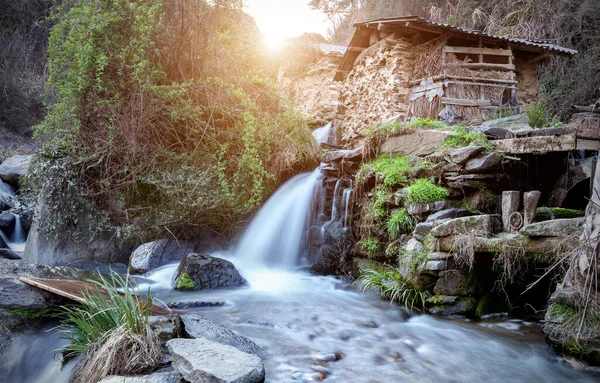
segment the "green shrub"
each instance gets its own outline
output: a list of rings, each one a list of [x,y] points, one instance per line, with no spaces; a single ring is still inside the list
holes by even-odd
[[[392,193],[385,189],[381,189],[376,191],[375,195],[375,199],[373,203],[373,213],[374,217],[379,219],[383,218],[387,215],[387,211],[385,207],[386,203],[389,201],[392,196]]]
[[[400,156],[382,155],[374,161],[363,165],[357,174],[364,174],[371,169],[382,179],[384,184],[388,186],[393,186],[402,184],[407,182],[412,169],[409,163],[411,159],[407,156]]]
[[[402,208],[393,212],[386,222],[386,226],[388,235],[391,239],[398,239],[401,233],[405,233],[413,229],[413,218],[407,213],[406,209]]]
[[[66,199],[60,197],[67,185],[77,192],[79,206],[73,210],[88,211],[90,206],[104,215],[117,233],[128,225],[136,225],[131,231],[157,235],[163,232],[172,232],[179,237],[192,236],[196,227],[208,226],[219,231],[229,231],[262,203],[282,180],[298,167],[313,163],[317,149],[304,117],[292,106],[267,72],[258,29],[251,18],[232,2],[211,2],[200,0],[185,3],[141,0],[89,1],[65,0],[51,18],[55,24],[49,36],[49,94],[56,95],[57,102],[49,106],[48,117],[35,129],[38,136],[48,138],[47,148],[42,152],[40,161],[66,169],[51,182],[42,171],[38,171],[38,179],[30,184],[34,193],[56,197],[46,201],[48,206],[59,206],[50,214],[59,215]],[[68,233],[73,227],[51,224],[50,231]],[[61,218],[51,217],[46,222],[58,222]]]
[[[377,237],[369,237],[358,242],[357,245],[358,249],[370,259],[376,258],[379,254],[380,242]]]
[[[105,291],[93,289],[82,292],[84,303],[80,306],[64,307],[61,316],[60,330],[71,342],[62,348],[67,358],[81,353],[85,357],[78,364],[72,381],[79,382],[97,381],[108,375],[119,375],[137,373],[153,370],[161,362],[162,350],[158,338],[149,327],[149,319],[153,300],[149,293],[145,298],[140,298],[139,292],[128,279],[113,273],[108,278],[99,274],[99,282],[89,281]]]
[[[183,273],[177,284],[176,288],[179,290],[189,290],[194,288],[195,286],[195,282],[191,279],[187,273]]]
[[[451,194],[443,187],[435,185],[433,181],[429,179],[418,179],[408,187],[408,193],[405,199],[405,203],[429,203],[444,200]]]
[[[428,252],[424,251],[411,252],[403,250],[399,255],[398,260],[398,266],[406,270],[410,276],[416,276],[421,273],[425,265],[428,260],[429,254]]]
[[[468,131],[465,127],[461,126],[456,126],[454,133],[445,139],[443,144],[442,144],[441,148],[459,148],[473,145],[478,146],[484,146],[489,153],[493,150],[493,146],[487,139],[487,138],[483,132],[475,131]]]
[[[358,285],[362,287],[364,291],[368,289],[372,289],[378,292],[380,296],[390,300],[392,303],[396,301],[410,310],[417,309],[424,309],[426,300],[429,296],[428,292],[417,289],[410,281],[404,280],[397,270],[389,268],[372,268],[361,271],[361,275],[357,280]]]
[[[528,109],[526,113],[529,121],[529,125],[533,128],[542,128],[547,127],[557,122],[556,117],[549,113],[543,104],[537,104]]]

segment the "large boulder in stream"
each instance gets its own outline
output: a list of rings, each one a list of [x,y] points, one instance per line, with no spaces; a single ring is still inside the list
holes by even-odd
[[[172,262],[181,261],[188,253],[194,253],[194,246],[191,242],[164,239],[160,239],[155,241],[142,244],[133,251],[130,260],[130,268],[132,272],[144,273]]]
[[[0,165],[0,179],[14,186],[18,186],[19,178],[27,173],[28,170],[33,157],[32,155],[18,155],[7,158]]]
[[[227,260],[203,254],[190,253],[181,262],[177,270],[174,282],[174,288],[180,290],[205,290],[244,286],[248,282],[241,276],[233,264]]]
[[[185,380],[190,382],[249,383],[259,383],[264,381],[265,377],[264,365],[258,356],[242,352],[234,347],[213,342],[203,339],[183,339],[179,338],[167,341],[167,347],[173,359],[172,366],[182,375]]]

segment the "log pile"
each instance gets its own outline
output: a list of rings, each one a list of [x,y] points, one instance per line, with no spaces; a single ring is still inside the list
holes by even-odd
[[[407,120],[409,87],[407,85],[412,73],[413,63],[413,53],[411,43],[406,40],[384,40],[375,51],[363,57],[359,56],[361,62],[352,69],[343,85],[340,96],[340,104],[337,115],[341,118],[342,138],[345,144],[352,145],[362,138],[362,134],[367,128],[389,122]]]

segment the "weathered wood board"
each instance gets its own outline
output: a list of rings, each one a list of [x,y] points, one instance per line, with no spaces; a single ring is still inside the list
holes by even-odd
[[[85,302],[82,292],[93,290],[100,291],[101,294],[108,296],[105,290],[98,286],[86,282],[74,280],[67,280],[49,279],[29,277],[20,277],[19,280],[30,285],[72,300],[81,303]],[[171,310],[154,305],[152,305],[151,315],[167,315],[171,313]]]
[[[499,152],[515,154],[540,153],[566,151],[570,151],[577,148],[577,140],[575,135],[567,134],[568,135],[552,136],[539,136],[519,138],[498,140],[492,141],[495,151]]]

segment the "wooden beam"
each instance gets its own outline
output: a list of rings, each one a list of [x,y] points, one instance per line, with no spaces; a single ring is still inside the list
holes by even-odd
[[[448,46],[443,47],[443,52],[450,53],[473,54],[508,56],[512,55],[511,50],[504,49],[484,48]]]
[[[457,67],[471,69],[485,69],[489,70],[508,71],[515,71],[515,66],[511,64],[505,64],[483,63],[448,63],[443,66],[448,67]]]
[[[491,104],[492,103],[488,100],[480,100],[464,99],[460,99],[445,97],[444,96],[441,100],[441,104],[451,105],[474,106],[474,107],[485,106],[490,106]]]
[[[476,85],[484,87],[486,86],[491,87],[500,87],[508,89],[517,89],[515,86],[501,84],[491,83],[473,82],[465,81],[446,81],[447,84],[451,84],[472,85]]]
[[[486,82],[502,84],[517,84],[518,82],[514,80],[492,79],[483,78],[477,77],[470,77],[458,76],[448,75],[447,78],[449,79],[462,80],[471,81]]]
[[[348,51],[351,52],[359,52],[359,53],[365,50],[367,48],[360,47],[356,47],[352,46],[348,48]]]
[[[550,57],[550,54],[548,52],[544,52],[527,61],[526,64],[529,65],[541,60],[545,59]]]
[[[575,135],[571,134],[555,136],[538,136],[518,138],[511,139],[497,140],[492,141],[495,151],[505,153],[517,154],[536,153],[559,152],[570,151],[577,148],[577,140]]]
[[[594,140],[585,139],[577,138],[577,149],[584,149],[589,150],[600,151],[600,141]]]

